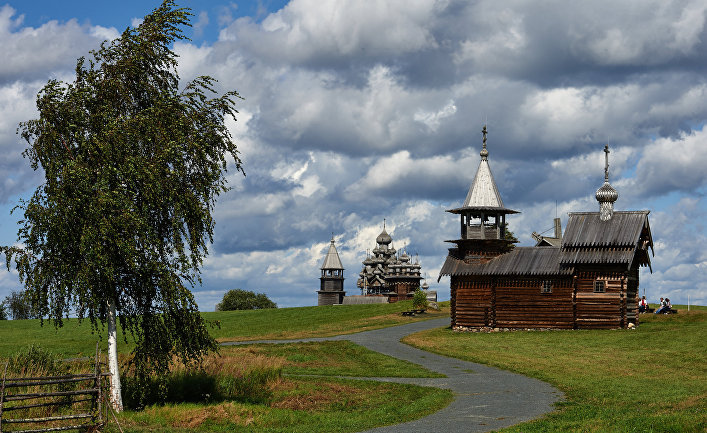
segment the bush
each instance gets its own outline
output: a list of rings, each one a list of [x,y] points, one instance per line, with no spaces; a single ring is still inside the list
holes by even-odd
[[[175,362],[165,378],[152,377],[145,383],[140,383],[130,371],[123,374],[122,385],[123,402],[126,408],[141,409],[149,405],[169,403],[205,403],[229,400],[253,403],[267,403],[272,395],[269,384],[281,378],[283,362],[259,355],[248,355],[239,357],[229,356],[213,356],[206,359],[199,368],[192,366],[186,367]]]
[[[263,293],[257,293],[240,289],[233,290],[230,290],[225,294],[221,303],[217,304],[216,311],[250,310],[258,309],[277,308],[277,305],[272,301]]]
[[[426,309],[428,306],[427,296],[425,292],[418,288],[415,292],[413,296],[413,308],[418,309]]]
[[[8,359],[8,371],[12,372],[16,375],[21,377],[26,376],[44,376],[57,375],[62,373],[61,368],[62,366],[57,355],[52,352],[37,345],[34,344],[16,353]]]

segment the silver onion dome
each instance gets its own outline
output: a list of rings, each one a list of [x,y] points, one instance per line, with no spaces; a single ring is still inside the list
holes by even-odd
[[[600,214],[599,216],[601,221],[606,221],[612,218],[614,210],[613,206],[615,201],[618,199],[618,192],[609,184],[609,166],[608,159],[609,149],[607,144],[604,149],[605,155],[605,179],[603,184],[596,192],[595,196],[600,206]]]

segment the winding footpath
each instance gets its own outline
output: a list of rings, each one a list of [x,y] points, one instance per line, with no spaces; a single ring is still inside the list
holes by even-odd
[[[295,340],[271,340],[228,344],[281,343],[338,340],[347,340],[377,352],[420,365],[432,371],[444,374],[446,378],[356,378],[363,380],[375,380],[429,386],[452,390],[455,396],[454,401],[440,411],[414,421],[367,430],[366,433],[427,433],[436,432],[453,433],[484,432],[499,429],[536,418],[553,410],[553,404],[563,399],[562,393],[545,382],[495,368],[423,351],[399,342],[404,336],[421,331],[449,325],[449,318],[423,321],[353,334],[332,337]]]

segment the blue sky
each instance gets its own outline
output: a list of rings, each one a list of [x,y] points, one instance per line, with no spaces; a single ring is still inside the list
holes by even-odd
[[[702,1],[596,1],[589,4],[568,2],[424,0],[413,2],[398,0],[376,1],[264,0],[259,2],[185,1],[179,4],[193,9],[192,27],[184,32],[192,40],[175,43],[182,80],[205,74],[218,78],[220,90],[238,90],[246,99],[240,102],[238,121],[229,124],[244,159],[245,178],[230,171],[231,192],[221,197],[216,209],[216,238],[203,269],[204,285],[193,289],[201,310],[210,311],[228,289],[239,288],[265,292],[281,306],[316,305],[319,270],[333,231],[345,269],[345,290],[356,294],[355,282],[367,248],[371,248],[385,218],[396,247],[418,255],[431,286],[443,300],[449,297],[449,279],[436,280],[448,246],[442,241],[458,237],[458,219],[443,211],[461,204],[478,165],[482,125],[488,123],[489,162],[506,206],[523,212],[508,219],[522,245],[532,245],[531,233],[550,229],[556,210],[565,225],[568,212],[599,210],[593,194],[603,181],[603,145],[611,142],[611,183],[619,191],[618,210],[647,209],[656,245],[652,272],[641,270],[641,289],[652,302],[665,295],[675,303],[707,303],[706,203],[707,179],[707,75],[707,5]],[[137,22],[158,2],[0,1],[0,169],[0,244],[13,244],[19,215],[8,215],[18,198],[32,192],[42,180],[20,155],[25,145],[15,133],[18,123],[35,117],[34,97],[50,77],[71,82],[75,60]],[[20,287],[14,272],[0,272],[0,299]]]

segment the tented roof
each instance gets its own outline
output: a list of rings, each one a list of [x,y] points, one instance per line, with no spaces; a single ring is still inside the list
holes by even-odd
[[[330,246],[321,269],[338,269],[342,270],[344,269],[335,246],[335,241],[333,237],[331,240]]]

